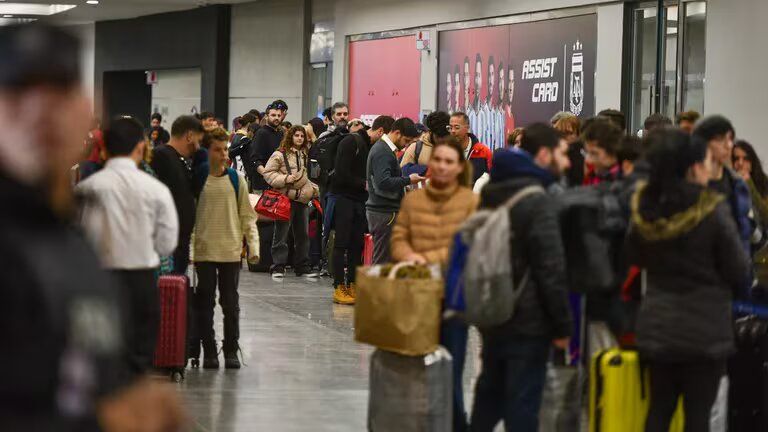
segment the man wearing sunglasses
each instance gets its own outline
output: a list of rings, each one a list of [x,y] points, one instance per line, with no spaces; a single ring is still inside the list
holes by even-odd
[[[489,148],[478,140],[476,136],[470,132],[470,121],[468,115],[462,112],[456,112],[451,116],[449,125],[447,127],[448,131],[462,143],[466,158],[471,164],[473,168],[473,184],[482,176],[490,171],[493,154]]]

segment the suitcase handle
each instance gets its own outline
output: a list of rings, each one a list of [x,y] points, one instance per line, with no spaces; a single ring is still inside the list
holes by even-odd
[[[760,305],[742,301],[733,301],[733,313],[738,316],[753,315],[759,318],[764,319],[768,319],[768,306]]]

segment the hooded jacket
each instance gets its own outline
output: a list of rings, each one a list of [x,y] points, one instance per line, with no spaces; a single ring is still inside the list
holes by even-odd
[[[552,339],[571,336],[573,329],[566,283],[565,259],[555,199],[549,195],[533,195],[522,200],[510,210],[510,226],[515,236],[511,240],[513,253],[511,257],[514,274],[521,278],[526,270],[530,268],[530,279],[519,299],[514,316],[506,323],[492,329],[482,329],[486,343],[508,344],[511,336],[532,336]],[[497,153],[491,173],[492,182],[484,188],[481,195],[481,208],[496,208],[504,203],[520,190],[530,185],[539,184],[548,189],[555,181],[550,173],[536,165],[530,155],[523,151],[512,150]]]
[[[318,196],[318,186],[311,182],[308,177],[307,170],[307,158],[306,154],[293,151],[289,151],[284,158],[283,152],[277,150],[269,159],[265,167],[263,176],[265,180],[270,186],[294,201],[306,204],[312,199]],[[289,175],[288,169],[285,164],[286,157],[290,166],[290,172],[298,178],[296,181],[288,183],[287,179]]]
[[[676,191],[664,191],[675,200],[667,199],[660,201],[646,195],[646,186],[641,183],[631,199],[631,226],[625,246],[629,262],[647,270],[647,291],[642,303],[637,326],[637,343],[641,353],[651,359],[663,361],[690,361],[704,359],[724,359],[734,350],[733,325],[731,314],[731,298],[749,276],[749,259],[740,242],[738,230],[725,197],[703,187],[687,183],[678,186]]]

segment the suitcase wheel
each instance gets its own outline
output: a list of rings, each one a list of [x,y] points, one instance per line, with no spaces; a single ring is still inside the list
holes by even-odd
[[[170,377],[171,381],[177,383],[181,383],[184,379],[184,372],[179,370],[175,370],[171,372]]]

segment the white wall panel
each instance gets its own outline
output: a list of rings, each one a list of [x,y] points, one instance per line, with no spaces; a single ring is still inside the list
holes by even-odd
[[[289,105],[288,121],[301,122],[302,86],[304,75],[304,4],[304,0],[266,0],[253,3],[234,5],[232,11],[230,74],[230,96],[229,113],[232,118],[242,114],[253,108],[263,111],[266,105],[276,99],[284,99]]]
[[[738,137],[745,139],[754,145],[764,160],[768,159],[768,144],[765,140],[765,114],[768,101],[768,88],[765,77],[768,70],[768,59],[765,46],[768,36],[768,27],[764,24],[768,13],[768,3],[764,0],[709,0],[707,4],[706,51],[705,114],[722,114],[731,119],[735,126]]]
[[[194,110],[201,111],[201,91],[202,85],[200,69],[179,69],[177,70],[163,70],[157,71],[157,83],[152,86],[152,96],[151,111],[163,114],[163,127],[169,130],[174,120],[181,115],[189,115]]]

